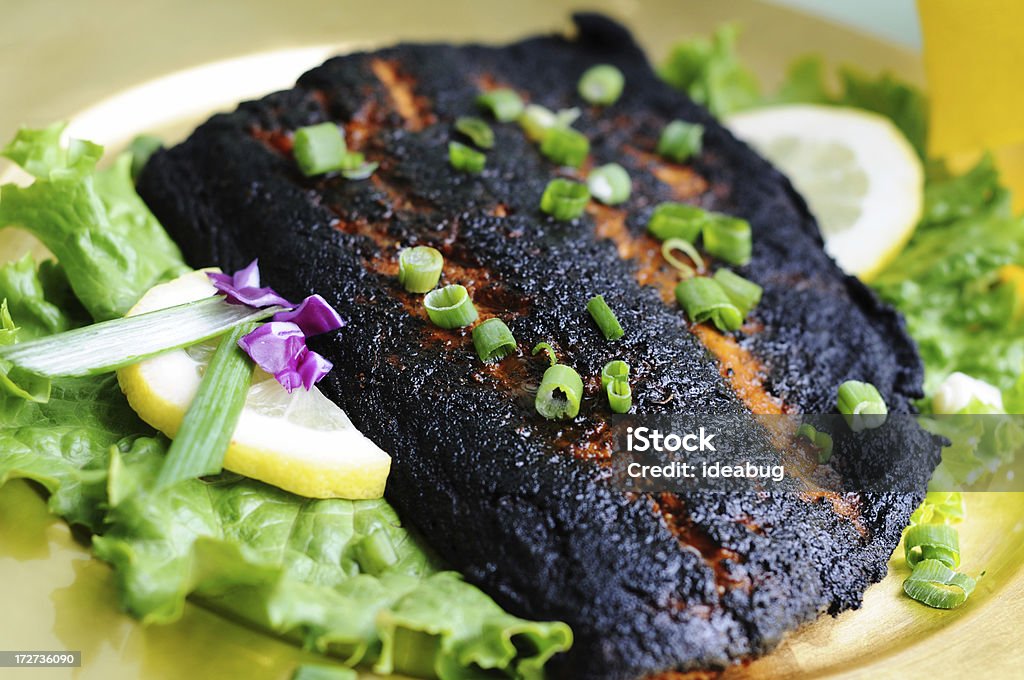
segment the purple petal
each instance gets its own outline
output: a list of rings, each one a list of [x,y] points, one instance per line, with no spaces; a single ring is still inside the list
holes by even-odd
[[[262,370],[275,376],[284,371],[294,371],[303,352],[307,351],[303,332],[296,324],[284,322],[273,322],[262,325],[239,340],[239,345]]]
[[[257,259],[246,267],[232,275],[208,272],[207,276],[219,292],[225,294],[227,301],[233,304],[241,304],[253,307],[259,308],[277,305],[291,308],[296,306],[279,295],[271,287],[260,287],[260,276]]]
[[[306,390],[309,390],[332,370],[333,364],[323,356],[314,351],[308,350],[302,357],[297,367],[297,374],[301,377],[301,381]]]
[[[250,288],[258,288],[260,285],[260,274],[258,264],[258,259],[254,259],[248,266],[238,271],[233,275],[232,279],[234,287],[239,289]]]
[[[280,312],[273,317],[274,322],[292,322],[298,325],[307,337],[314,336],[336,330],[344,326],[346,322],[330,304],[321,295],[313,295],[306,298],[298,307],[291,311]]]

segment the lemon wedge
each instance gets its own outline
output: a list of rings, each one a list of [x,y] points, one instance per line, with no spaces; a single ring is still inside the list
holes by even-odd
[[[729,117],[726,125],[741,139],[747,142],[784,172],[805,199],[819,223],[826,249],[844,271],[868,281],[898,254],[911,236],[922,212],[924,175],[921,161],[903,134],[887,118],[859,109],[811,105],[787,105],[758,109]]]
[[[298,389],[290,394],[271,376],[258,369],[224,461],[226,469],[306,497],[364,499],[382,497],[390,467],[390,456],[357,430],[345,413],[315,388],[309,391]],[[173,439],[199,386],[203,373],[216,345],[215,341],[184,349],[172,351],[119,370],[117,379],[131,406],[145,422]],[[196,271],[150,289],[127,315],[131,316],[208,297],[216,292],[203,271]]]

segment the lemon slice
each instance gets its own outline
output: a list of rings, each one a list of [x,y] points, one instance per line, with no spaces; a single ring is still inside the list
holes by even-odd
[[[357,430],[345,413],[315,388],[309,391],[299,389],[290,394],[271,376],[258,369],[224,461],[224,468],[306,497],[364,499],[382,497],[390,467],[390,456]],[[217,345],[215,341],[169,352],[117,371],[119,382],[131,406],[146,423],[173,438],[198,388],[207,363]],[[208,297],[216,292],[203,270],[151,288],[127,315],[135,315]]]
[[[919,157],[901,132],[887,118],[859,109],[809,105],[785,105],[754,110],[732,116],[726,124],[739,138],[747,142],[784,172],[805,199],[819,223],[826,249],[844,271],[867,280],[876,274],[899,253],[910,237],[921,215],[923,199],[923,169]]]

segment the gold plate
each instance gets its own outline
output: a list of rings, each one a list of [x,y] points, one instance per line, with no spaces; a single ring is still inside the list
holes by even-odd
[[[329,53],[405,40],[507,41],[533,33],[565,30],[574,4],[548,0],[419,2],[312,0],[277,2],[182,0],[168,4],[94,0],[88,3],[22,3],[0,23],[0,137],[8,139],[20,123],[41,124],[71,117],[75,133],[117,148],[138,131],[161,132],[172,142],[211,112],[286,85]],[[83,668],[0,671],[2,677],[87,680],[209,678],[284,679],[296,665],[315,658],[295,648],[190,604],[182,621],[169,626],[145,628],[120,612],[108,567],[93,559],[62,522],[47,514],[45,504],[31,486],[16,480],[0,490],[0,650],[82,650]],[[869,589],[861,610],[819,620],[795,633],[771,655],[725,674],[728,679],[823,677],[1019,676],[1020,632],[1024,617],[1024,494],[969,494],[967,522],[960,528],[966,573],[985,573],[967,606],[948,612],[927,609],[900,594],[907,571],[898,550],[885,581]],[[823,53],[831,63],[852,63],[869,72],[887,68],[914,82],[923,80],[919,59],[903,50],[818,19],[754,1],[595,0],[587,5],[625,21],[654,59],[660,59],[678,37],[707,33],[725,20],[744,26],[739,52],[769,86],[778,81],[791,58],[809,52]],[[23,253],[26,243],[8,229],[0,234],[0,262]]]

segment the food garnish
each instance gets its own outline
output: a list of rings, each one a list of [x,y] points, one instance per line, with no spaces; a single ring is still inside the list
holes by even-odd
[[[477,174],[482,172],[486,164],[486,155],[483,153],[459,142],[451,141],[448,145],[449,162],[454,169],[472,174]]]
[[[464,327],[473,323],[478,317],[478,313],[466,288],[458,284],[451,284],[441,288],[430,291],[424,298],[424,306],[432,323],[441,328],[450,329]]]
[[[403,249],[399,254],[399,271],[398,280],[407,292],[420,294],[426,293],[435,288],[439,280],[443,269],[444,261],[443,255],[435,248],[427,246],[417,246]]]
[[[602,295],[598,295],[588,299],[587,306],[588,311],[601,331],[606,340],[612,341],[620,339],[624,335],[624,331],[621,326],[616,316],[607,303]]]
[[[504,321],[498,318],[492,318],[484,321],[473,329],[472,336],[474,347],[481,361],[487,363],[504,357],[516,351],[517,344],[512,333]]]
[[[478,95],[477,100],[478,105],[487,110],[500,122],[510,122],[516,120],[524,110],[524,104],[522,98],[513,90],[505,88],[500,88]]]
[[[888,411],[884,400],[875,386],[864,382],[851,380],[842,383],[838,389],[837,400],[837,408],[843,415],[850,428],[855,432],[879,427],[884,424]]]
[[[567,221],[572,220],[582,215],[590,198],[590,193],[585,184],[562,178],[557,178],[550,181],[546,187],[541,198],[540,205],[541,210],[558,220]]]
[[[576,168],[580,167],[586,158],[590,147],[589,142],[585,135],[571,128],[553,127],[547,130],[541,142],[540,152],[550,160],[561,165]]]
[[[587,186],[592,196],[599,201],[607,205],[618,205],[629,199],[631,192],[631,180],[626,170],[620,165],[616,163],[608,163],[592,170],[587,177]]]
[[[686,161],[701,151],[704,129],[702,125],[675,119],[664,128],[659,139],[656,150],[658,154],[670,160],[681,163]]]
[[[580,78],[577,89],[581,97],[591,104],[606,105],[612,104],[618,100],[622,93],[625,83],[624,75],[617,67],[607,64],[600,64],[587,69]]]

